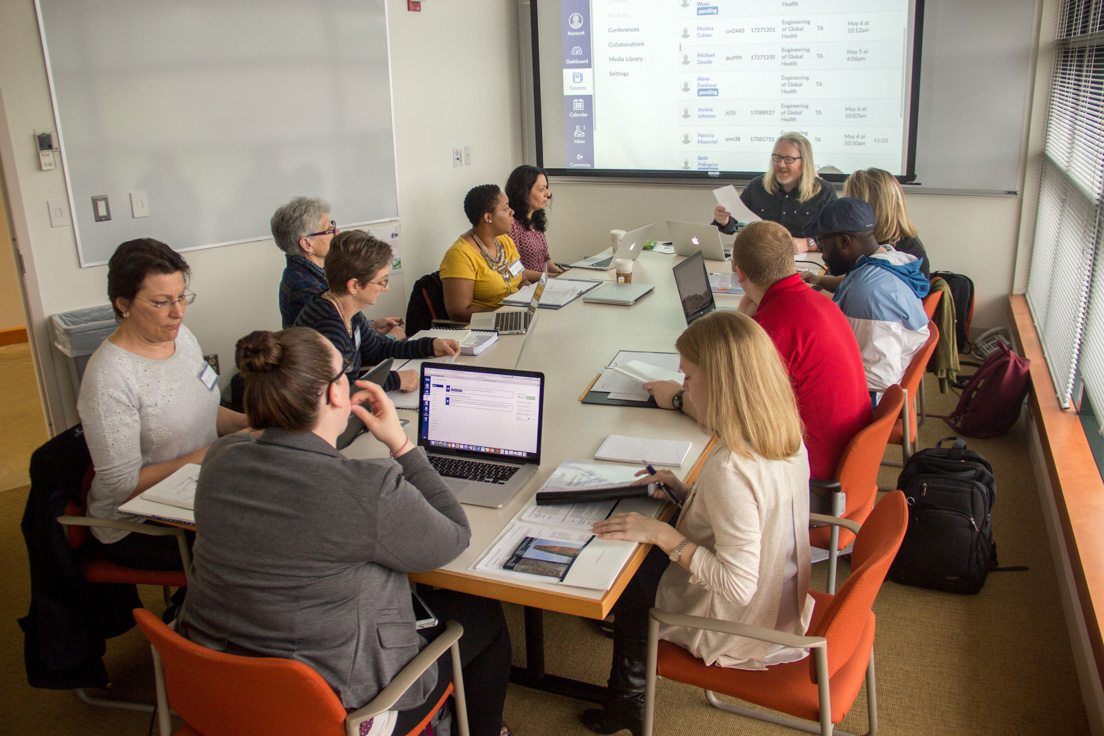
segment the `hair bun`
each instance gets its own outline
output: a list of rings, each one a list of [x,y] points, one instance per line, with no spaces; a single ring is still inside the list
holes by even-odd
[[[236,350],[236,362],[239,370],[242,374],[257,373],[267,373],[277,368],[280,364],[283,352],[283,348],[277,338],[277,334],[270,331],[255,331],[237,341]]]

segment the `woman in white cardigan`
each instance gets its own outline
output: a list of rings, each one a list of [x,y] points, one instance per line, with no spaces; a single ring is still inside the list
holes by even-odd
[[[765,626],[789,633],[804,635],[814,607],[808,592],[810,561],[808,530],[809,500],[809,467],[796,403],[783,363],[768,335],[751,319],[734,311],[718,311],[693,323],[676,341],[687,392],[695,406],[704,407],[699,424],[717,440],[692,487],[667,470],[640,480],[663,482],[684,504],[673,526],[639,514],[617,514],[593,526],[597,536],[655,545],[615,606],[614,651],[605,707],[586,710],[579,717],[593,732],[609,734],[628,728],[635,736],[642,731],[648,611],[653,605],[669,611]],[[800,659],[808,654],[740,637],[668,627],[660,635],[684,647],[708,664],[752,670]]]

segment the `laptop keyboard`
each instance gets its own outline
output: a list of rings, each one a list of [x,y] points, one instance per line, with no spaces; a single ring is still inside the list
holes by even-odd
[[[589,268],[596,268],[600,269],[609,267],[613,259],[611,255],[611,257],[598,261],[593,262],[589,264]]]
[[[528,316],[528,311],[512,311],[508,312],[501,312],[496,315],[495,329],[499,332],[523,332],[526,328],[526,319]]]
[[[504,484],[520,469],[515,466],[498,465],[469,460],[428,455],[430,462],[440,475],[448,477],[489,483]]]

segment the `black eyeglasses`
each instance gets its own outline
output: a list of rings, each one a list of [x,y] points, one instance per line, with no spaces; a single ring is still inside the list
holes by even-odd
[[[324,235],[331,235],[336,233],[338,229],[335,221],[330,219],[330,226],[326,230],[309,234],[304,237],[312,237]]]
[[[329,381],[324,389],[325,402],[328,406],[330,404],[328,387],[339,381],[343,375],[347,373],[352,362],[355,354],[344,358],[341,368],[334,378]]]
[[[778,163],[784,162],[788,165],[792,164],[796,161],[801,159],[803,157],[797,156],[798,157],[788,156],[783,156],[775,154],[771,154],[771,158],[773,162]]]

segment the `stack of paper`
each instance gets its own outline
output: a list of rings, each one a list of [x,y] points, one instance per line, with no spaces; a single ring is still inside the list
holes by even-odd
[[[592,391],[608,393],[611,399],[630,401],[647,402],[651,396],[641,386],[644,380],[673,380],[681,384],[684,377],[678,370],[679,358],[678,353],[661,353],[626,351],[620,351],[592,387]],[[630,367],[632,363],[648,365],[643,374]],[[660,378],[644,378],[645,375],[663,376]],[[631,377],[625,370],[638,373]],[[650,372],[655,369],[655,373]]]
[[[169,476],[142,493],[141,497],[147,500],[186,509],[194,509],[194,500],[198,477],[201,465],[189,463],[184,465]]]
[[[564,306],[603,282],[598,281],[576,280],[562,278],[548,279],[539,303],[539,307],[555,309]],[[512,306],[528,306],[532,299],[536,284],[530,284],[503,299],[502,304]]]
[[[496,573],[533,582],[557,583],[599,590],[608,589],[635,550],[636,543],[597,539],[591,532],[592,525],[613,513],[634,511],[654,518],[661,507],[661,501],[648,498],[633,498],[613,501],[545,506],[530,505],[504,531],[470,569]],[[635,468],[564,461],[540,490],[578,488],[628,481],[635,477]]]
[[[637,438],[613,434],[609,434],[593,457],[598,460],[678,467],[682,466],[692,446],[690,441],[681,441]]]
[[[420,339],[426,337],[453,339],[459,343],[461,355],[478,355],[497,341],[498,333],[493,331],[458,329],[435,328],[420,331],[410,339]]]

